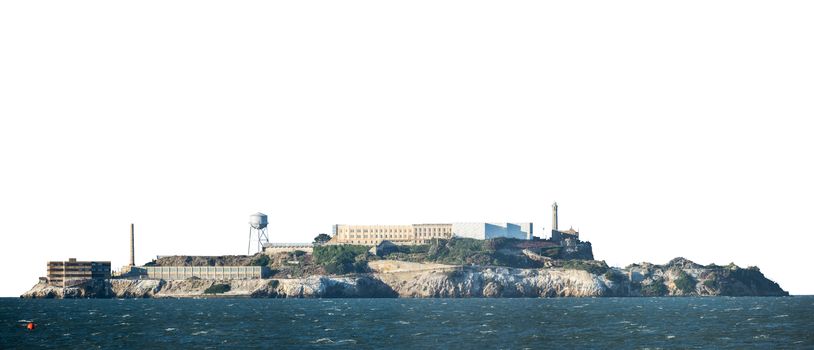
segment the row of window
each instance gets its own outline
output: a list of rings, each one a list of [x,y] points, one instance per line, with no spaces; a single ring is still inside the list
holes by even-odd
[[[184,272],[208,272],[212,273],[231,272],[251,272],[260,271],[262,267],[256,266],[184,266],[150,266],[144,268],[149,272],[163,272],[167,273]]]
[[[371,238],[388,239],[408,239],[412,237],[406,236],[408,235],[380,234],[376,235],[358,234],[356,235],[352,234],[348,236],[351,239]]]
[[[404,229],[346,229],[342,232],[349,233],[347,232],[354,233],[408,233],[412,230]]]

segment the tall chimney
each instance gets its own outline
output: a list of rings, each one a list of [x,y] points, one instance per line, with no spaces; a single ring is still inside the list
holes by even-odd
[[[554,202],[552,206],[552,230],[557,231],[558,231],[558,216],[557,209],[558,211],[558,206],[556,202]]]
[[[135,266],[134,251],[134,225],[135,224],[131,223],[130,238],[130,257],[129,266]]]

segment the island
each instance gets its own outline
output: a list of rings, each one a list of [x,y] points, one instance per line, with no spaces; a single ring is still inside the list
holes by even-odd
[[[43,279],[20,297],[27,298],[198,298],[217,297],[286,298],[420,298],[505,297],[623,297],[680,296],[789,296],[778,284],[765,277],[757,267],[742,268],[735,265],[700,265],[680,257],[661,265],[643,262],[622,267],[613,267],[594,259],[590,242],[571,241],[564,244],[548,240],[507,238],[481,239],[451,237],[447,239],[433,238],[424,244],[398,245],[385,240],[372,247],[352,244],[332,244],[320,239],[311,247],[277,247],[252,255],[212,256],[165,256],[117,275],[103,278],[89,278],[67,285]]]

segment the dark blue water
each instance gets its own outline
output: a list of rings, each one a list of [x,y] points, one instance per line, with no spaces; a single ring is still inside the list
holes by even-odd
[[[123,348],[222,348],[227,347],[324,348],[495,348],[814,348],[814,296],[781,298],[668,298],[448,299],[304,299],[108,300],[98,299],[76,300],[35,300],[0,298],[0,348],[75,348],[80,347]],[[26,321],[34,321],[40,326],[32,332],[23,328]]]

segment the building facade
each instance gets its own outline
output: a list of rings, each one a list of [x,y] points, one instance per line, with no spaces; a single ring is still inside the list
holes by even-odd
[[[502,237],[528,240],[532,240],[533,228],[533,223],[460,223],[452,224],[455,236],[478,239],[492,239]]]
[[[241,279],[258,279],[267,276],[268,272],[267,268],[259,266],[144,266],[137,269],[144,269],[142,273],[149,279],[180,280],[196,277],[201,279],[214,280]]]
[[[448,239],[454,237],[462,237],[480,239],[489,239],[503,237],[522,239],[531,239],[532,233],[532,223],[515,224],[511,223],[464,223],[450,224],[444,223],[440,224],[385,225],[334,225],[332,238],[327,244],[349,244],[374,246],[379,244],[383,241],[389,241],[395,244],[404,245],[426,244],[435,239]]]
[[[56,286],[68,286],[84,282],[88,280],[97,279],[107,279],[111,277],[111,263],[108,261],[77,261],[75,258],[71,258],[67,261],[49,261],[47,264],[47,277],[49,284]]]

